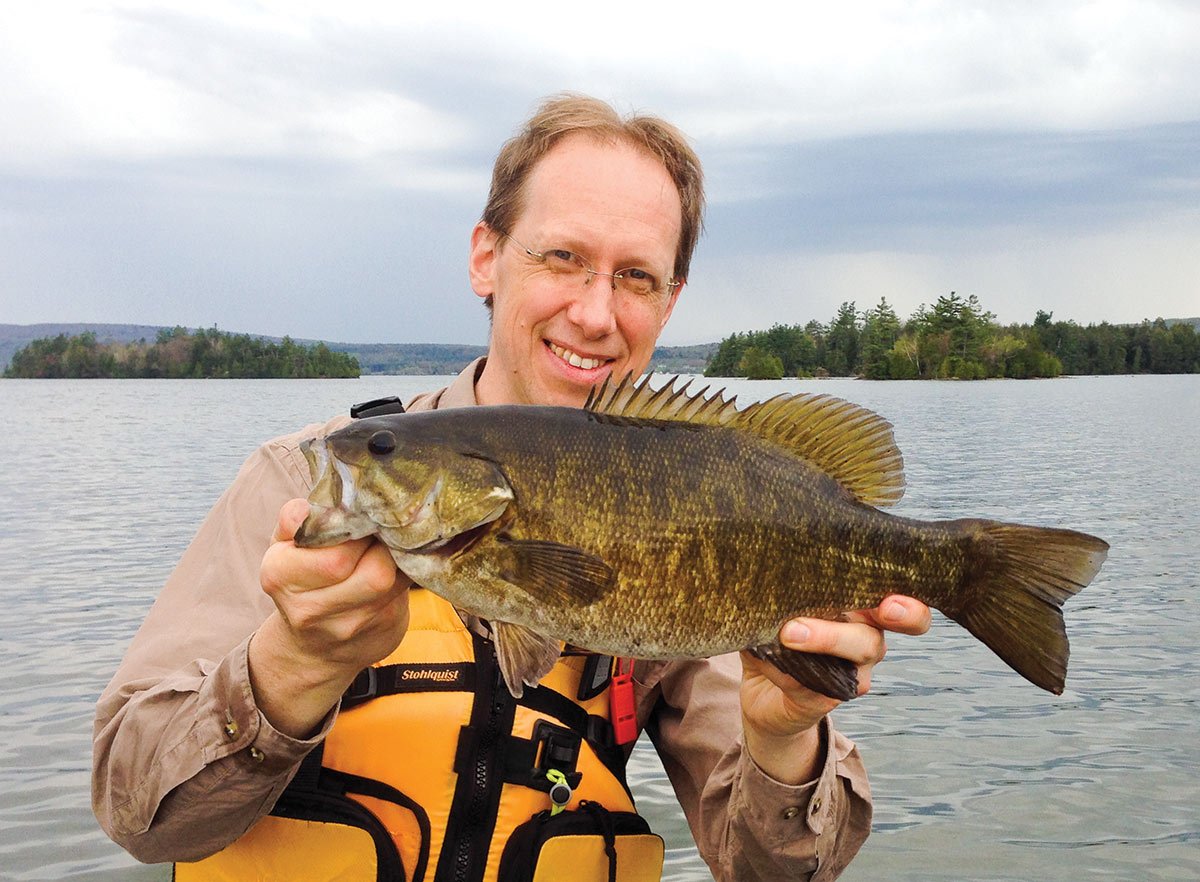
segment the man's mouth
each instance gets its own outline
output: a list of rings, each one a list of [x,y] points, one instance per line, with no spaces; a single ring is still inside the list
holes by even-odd
[[[547,341],[548,348],[561,360],[575,367],[587,370],[592,370],[600,367],[608,361],[604,359],[583,356],[573,351]]]

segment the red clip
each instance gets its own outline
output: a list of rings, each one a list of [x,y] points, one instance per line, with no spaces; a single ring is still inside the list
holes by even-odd
[[[616,744],[621,745],[631,744],[637,740],[639,733],[637,721],[632,678],[634,660],[617,657],[614,661],[613,675],[610,693],[610,713]]]

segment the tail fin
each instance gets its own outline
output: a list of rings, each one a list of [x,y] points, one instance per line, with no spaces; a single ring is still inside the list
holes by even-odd
[[[1110,546],[1096,537],[1069,530],[1034,527],[990,521],[971,521],[962,525],[974,534],[973,555],[977,562],[962,595],[961,607],[942,610],[990,648],[1011,667],[1035,685],[1060,695],[1065,685],[1069,648],[1061,609],[1064,602],[1086,586],[1098,573]]]

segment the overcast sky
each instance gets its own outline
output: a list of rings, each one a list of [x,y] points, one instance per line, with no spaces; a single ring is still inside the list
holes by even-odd
[[[608,2],[603,4],[271,2],[0,2],[0,323],[96,321],[190,326],[351,342],[485,342],[488,322],[465,276],[468,235],[481,210],[495,151],[545,95],[569,89],[668,118],[689,133],[706,167],[710,210],[689,281],[663,344],[717,341],[732,331],[830,319],[844,300],[869,308],[885,296],[902,318],[950,291],[975,295],[1004,322],[1030,322],[1039,308],[1082,323],[1200,315],[1200,4],[1184,1],[1079,2],[737,3],[703,14],[692,3]]]

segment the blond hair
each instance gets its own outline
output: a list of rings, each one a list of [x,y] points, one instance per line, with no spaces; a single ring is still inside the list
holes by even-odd
[[[564,93],[546,99],[518,133],[502,146],[495,162],[490,192],[481,220],[497,232],[508,233],[513,228],[524,206],[525,184],[536,164],[563,138],[570,134],[583,133],[598,138],[624,142],[660,160],[677,188],[681,203],[681,226],[673,270],[673,279],[686,280],[692,256],[703,225],[704,194],[702,169],[698,158],[683,134],[674,126],[656,117],[635,114],[623,119],[608,103],[583,95]]]

